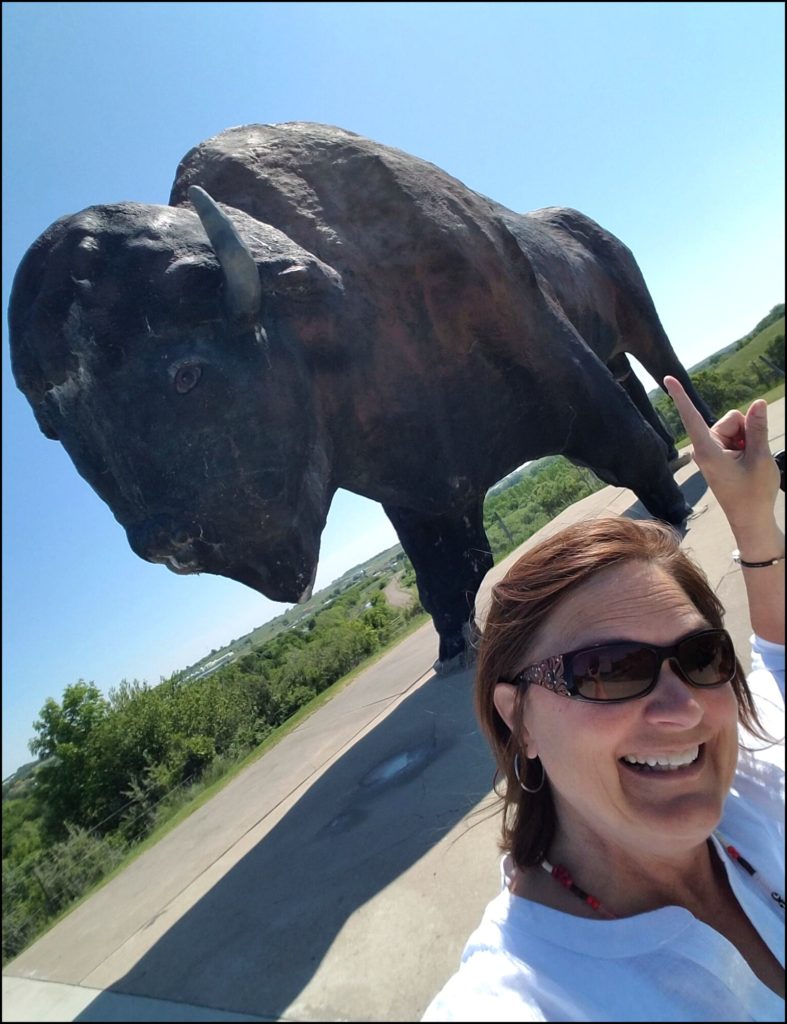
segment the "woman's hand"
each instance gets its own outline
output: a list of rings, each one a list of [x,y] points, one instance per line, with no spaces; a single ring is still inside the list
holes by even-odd
[[[767,403],[761,399],[754,401],[745,415],[735,409],[727,413],[709,429],[676,378],[667,376],[663,383],[674,401],[694,448],[694,459],[726,516],[743,559],[752,562],[766,562],[784,557],[784,537],[776,521],[775,501],[780,485],[780,473],[768,446]],[[752,628],[759,637],[775,643],[785,644],[785,582],[784,563],[781,559],[774,564],[753,568],[742,566]]]
[[[769,448],[768,437],[767,403],[762,399],[753,401],[745,415],[737,410],[728,411],[713,427],[709,428],[677,379],[667,376],[663,383],[674,402],[694,449],[694,459],[718,501],[737,537],[763,527],[773,521],[773,512],[780,481],[780,474]]]

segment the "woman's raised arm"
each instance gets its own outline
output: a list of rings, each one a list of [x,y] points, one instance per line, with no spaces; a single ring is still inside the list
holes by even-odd
[[[767,404],[762,398],[752,402],[746,414],[733,409],[709,428],[677,380],[669,376],[664,378],[664,385],[678,410],[694,449],[694,459],[719,503],[729,523],[739,550],[753,631],[763,639],[783,644],[785,640],[785,539],[773,513],[779,489],[780,474],[769,448],[768,437]],[[769,564],[747,567],[746,562]]]

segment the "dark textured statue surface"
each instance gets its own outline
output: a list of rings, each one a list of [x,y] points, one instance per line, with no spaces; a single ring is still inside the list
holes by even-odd
[[[61,440],[79,472],[109,505],[137,555],[182,573],[205,572],[232,577],[276,601],[297,602],[312,592],[322,528],[337,487],[381,502],[416,570],[421,599],[439,633],[442,666],[461,654],[478,587],[492,561],[481,518],[486,489],[527,460],[558,452],[595,470],[604,480],[631,488],[653,515],[677,525],[689,511],[669,469],[674,446],[627,361],[630,352],[656,380],[675,375],[711,421],[668,341],[635,260],[622,243],[574,209],[550,208],[519,215],[473,191],[431,164],[335,127],[304,123],[235,127],[192,149],[179,165],[168,206],[125,203],[96,206],[57,221],[28,250],[15,277],[9,312],[13,372],[46,436]]]

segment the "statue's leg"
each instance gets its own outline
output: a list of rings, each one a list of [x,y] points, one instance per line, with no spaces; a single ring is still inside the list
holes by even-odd
[[[667,459],[667,446],[630,398],[627,391],[617,385],[605,365],[587,350],[578,355],[579,373],[564,379],[560,405],[564,411],[567,433],[559,451],[570,459],[589,466],[603,480],[632,490],[653,516],[673,525],[681,525],[692,511],[675,481]]]
[[[690,399],[708,424],[712,426],[716,419],[713,412],[696,389],[688,373],[678,358],[661,323],[650,295],[638,269],[635,265],[626,271],[637,279],[627,293],[629,301],[621,312],[626,328],[621,330],[621,347],[638,360],[666,394],[663,382],[665,375],[673,376],[681,383]]]
[[[678,453],[674,443],[674,437],[663,422],[652,404],[644,387],[632,368],[625,353],[617,353],[607,364],[615,379],[626,391],[635,405],[665,443],[668,451],[667,458],[671,463],[678,458]]]
[[[396,530],[402,545],[414,568],[421,604],[431,616],[440,639],[437,671],[448,671],[464,666],[472,660],[472,651],[468,644],[474,629],[475,598],[482,580],[494,563],[483,525],[483,495],[473,505],[441,515],[431,515],[396,506],[384,505],[384,510]]]

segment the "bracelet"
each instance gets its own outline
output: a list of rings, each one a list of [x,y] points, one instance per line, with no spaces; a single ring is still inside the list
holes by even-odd
[[[784,555],[765,561],[754,562],[744,561],[741,556],[739,550],[735,550],[732,554],[732,561],[743,567],[752,568],[772,566],[785,559]]]

